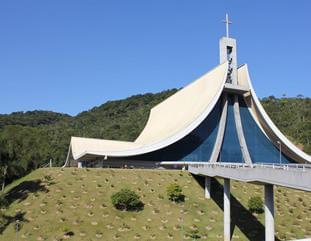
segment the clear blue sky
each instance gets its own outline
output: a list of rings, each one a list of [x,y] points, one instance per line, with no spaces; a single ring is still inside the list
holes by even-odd
[[[6,113],[39,109],[68,113],[73,115],[110,100],[124,98],[138,93],[155,92],[176,87],[182,87],[218,64],[218,40],[225,32],[225,28],[221,21],[227,11],[233,23],[230,32],[238,40],[238,64],[248,63],[252,80],[258,95],[262,97],[271,95],[280,96],[285,93],[288,97],[300,94],[311,97],[311,0],[289,1],[275,1],[219,0],[215,1],[197,0],[193,1],[185,0],[133,0],[129,1],[111,0],[65,0],[44,1],[40,0],[2,0],[0,4],[0,113]]]

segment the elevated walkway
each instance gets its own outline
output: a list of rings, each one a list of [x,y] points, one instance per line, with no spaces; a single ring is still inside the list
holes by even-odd
[[[231,179],[246,182],[261,184],[270,184],[282,186],[307,191],[311,191],[311,164],[251,164],[229,163],[193,163],[187,162],[188,169],[192,174],[213,177],[219,177]]]
[[[275,241],[274,218],[274,190],[273,186],[277,185],[311,192],[311,164],[256,164],[234,163],[215,163],[193,162],[174,162],[174,166],[188,166],[188,171],[193,174],[200,175],[205,177],[205,198],[211,198],[211,177],[219,177],[224,178],[224,240],[229,241],[231,227],[230,218],[231,214],[230,207],[230,179],[264,185],[264,196],[265,226],[265,241]],[[173,165],[169,162],[161,162],[161,165]]]

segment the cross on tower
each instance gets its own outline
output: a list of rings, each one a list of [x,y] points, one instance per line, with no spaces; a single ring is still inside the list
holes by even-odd
[[[226,15],[226,19],[221,21],[224,22],[226,25],[226,37],[229,38],[229,24],[232,24],[231,20],[230,22],[229,19],[227,12]]]

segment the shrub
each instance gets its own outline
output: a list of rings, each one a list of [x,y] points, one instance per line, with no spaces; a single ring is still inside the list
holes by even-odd
[[[0,195],[0,208],[4,208],[8,206],[8,202],[6,198],[5,199],[4,195]]]
[[[72,231],[67,231],[67,233],[66,231],[64,235],[69,237],[74,236],[74,232]]]
[[[158,194],[158,198],[160,199],[164,199],[163,195],[162,194]]]
[[[50,183],[53,179],[51,175],[45,175],[43,178],[46,183]]]
[[[260,214],[258,213],[263,213],[263,202],[261,198],[262,197],[256,196],[252,197],[251,197],[248,202],[248,206],[249,210],[253,213],[255,213]]]
[[[175,202],[183,202],[185,197],[183,193],[182,192],[182,188],[177,184],[173,183],[171,184],[167,187],[167,191],[168,199]]]
[[[201,237],[201,236],[198,231],[199,230],[191,230],[188,234],[188,236],[194,240],[200,239]]]
[[[281,233],[279,236],[281,240],[287,240],[288,238],[286,234],[285,233]]]
[[[133,210],[139,211],[137,210],[142,210],[144,205],[139,196],[133,191],[129,189],[121,189],[119,192],[115,193],[111,196],[112,203],[114,206],[116,208],[120,210],[135,211]]]
[[[4,228],[6,223],[2,213],[1,212],[0,210],[0,229],[3,229]]]

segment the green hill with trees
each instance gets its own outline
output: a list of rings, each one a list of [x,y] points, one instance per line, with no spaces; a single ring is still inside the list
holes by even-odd
[[[17,112],[7,115],[0,115],[0,173],[3,174],[4,169],[7,165],[7,183],[15,179],[22,176],[46,163],[52,158],[54,165],[59,165],[63,164],[66,156],[71,136],[76,136],[98,138],[126,140],[130,141],[135,139],[141,131],[147,121],[150,109],[157,104],[177,91],[177,89],[173,89],[154,94],[149,93],[141,95],[132,96],[123,100],[111,101],[87,111],[82,112],[75,116],[47,111],[39,111]],[[307,153],[311,153],[311,99],[299,96],[295,98],[276,98],[272,96],[261,100],[264,107],[272,119],[285,135]],[[4,178],[1,174],[0,178]]]

